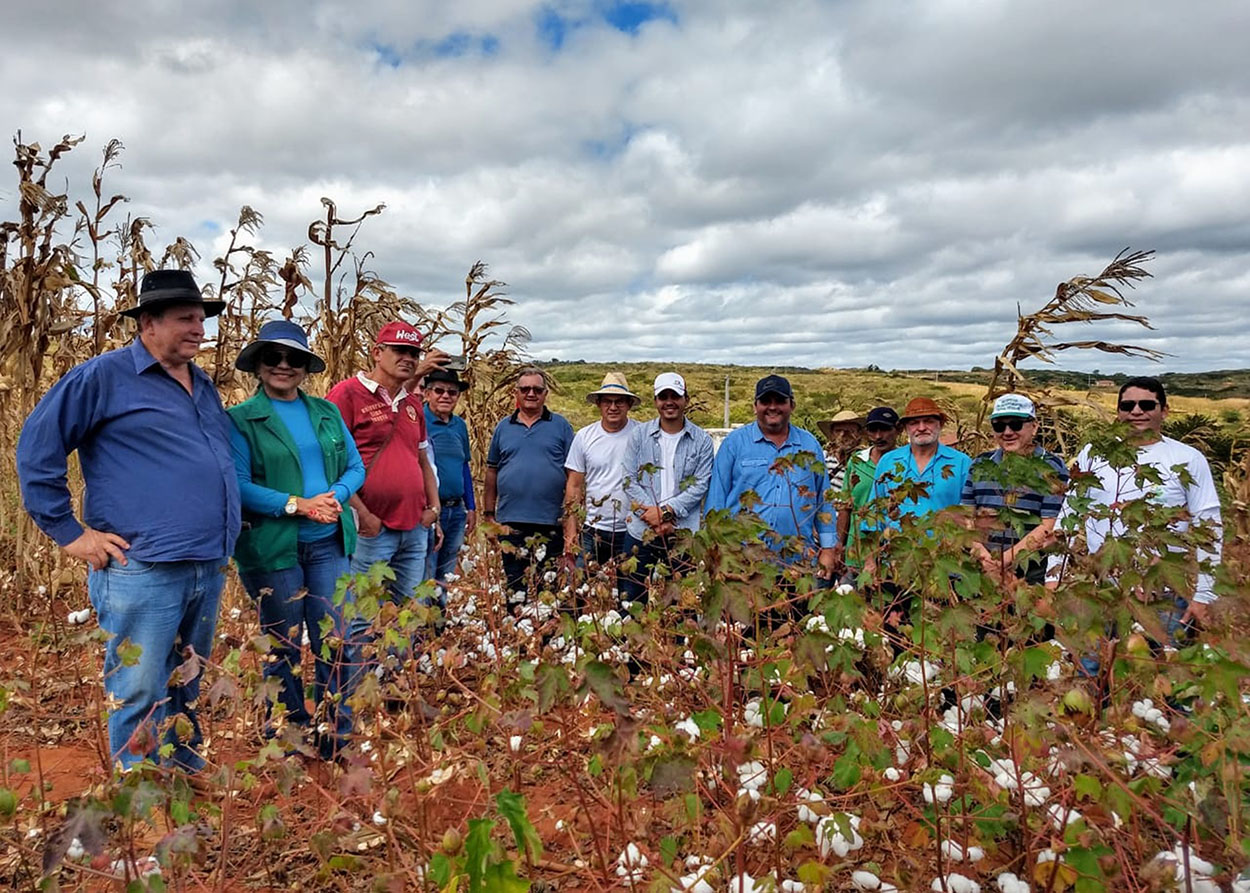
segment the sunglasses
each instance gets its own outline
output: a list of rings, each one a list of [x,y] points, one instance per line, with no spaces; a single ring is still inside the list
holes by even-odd
[[[426,390],[437,396],[459,396],[459,389],[444,387],[433,387]]]
[[[1118,406],[1119,411],[1123,413],[1132,413],[1138,406],[1142,411],[1147,413],[1155,411],[1160,405],[1158,400],[1146,399],[1144,400],[1123,400],[1119,401]]]
[[[547,388],[544,386],[517,386],[517,392],[524,394],[541,394],[546,392]]]
[[[266,348],[259,356],[261,364],[275,368],[285,361],[291,369],[303,369],[307,367],[309,360],[307,355],[299,352],[294,352],[276,348]]]
[[[1002,418],[991,421],[991,426],[994,432],[1000,434],[1009,429],[1014,432],[1019,432],[1027,422],[1032,420],[1021,418]]]

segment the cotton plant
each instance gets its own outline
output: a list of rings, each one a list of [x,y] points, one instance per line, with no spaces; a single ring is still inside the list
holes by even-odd
[[[940,877],[934,878],[930,885],[930,889],[939,893],[980,893],[981,889],[979,882],[959,873],[952,872]]]
[[[850,852],[863,848],[864,840],[859,831],[861,821],[860,817],[852,814],[841,814],[822,817],[817,824],[815,831],[819,846],[821,858],[826,858],[832,853],[839,858],[846,858]]]
[[[936,783],[924,782],[922,788],[922,792],[925,802],[932,805],[937,804],[945,804],[952,798],[954,790],[954,778],[948,774],[942,773]]]
[[[635,843],[629,842],[618,856],[615,874],[628,886],[635,886],[643,881],[649,861],[646,856]]]

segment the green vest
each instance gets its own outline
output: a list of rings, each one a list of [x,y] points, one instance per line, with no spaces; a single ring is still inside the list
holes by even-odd
[[[303,496],[304,485],[298,450],[288,430],[274,410],[270,399],[261,388],[250,400],[226,410],[250,448],[252,482],[258,485],[292,495]],[[241,572],[275,571],[293,567],[298,563],[298,516],[269,517],[244,512],[251,527],[242,531],[237,542],[234,557]],[[311,423],[321,447],[327,481],[334,483],[346,470],[348,459],[346,436],[338,407],[326,400],[300,393],[300,397],[308,408]],[[354,552],[357,535],[352,511],[345,508],[339,519],[344,553],[350,557]]]

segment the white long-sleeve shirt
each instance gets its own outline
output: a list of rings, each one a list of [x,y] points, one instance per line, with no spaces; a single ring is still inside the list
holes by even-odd
[[[1176,519],[1169,527],[1174,533],[1183,534],[1196,524],[1203,523],[1214,530],[1215,538],[1210,549],[1198,549],[1196,556],[1202,567],[1219,564],[1222,539],[1222,519],[1220,505],[1208,462],[1200,451],[1165,435],[1157,442],[1140,447],[1137,452],[1137,466],[1115,468],[1104,458],[1091,455],[1091,447],[1085,446],[1076,458],[1076,471],[1097,475],[1098,484],[1091,487],[1087,495],[1097,504],[1117,509],[1125,504],[1144,499],[1161,506],[1186,508],[1189,517]],[[1110,517],[1086,517],[1084,527],[1087,547],[1090,553],[1096,553],[1108,538],[1117,538],[1127,533],[1127,526],[1114,511]],[[1211,574],[1199,571],[1193,599],[1200,603],[1211,603],[1217,599]],[[1143,466],[1153,467],[1158,473],[1161,482],[1138,481],[1138,469]],[[1074,513],[1069,499],[1060,515],[1055,528],[1062,529],[1065,518]],[[1185,468],[1189,481],[1184,481],[1178,468]],[[1061,557],[1056,561],[1052,560],[1052,572],[1062,561]]]

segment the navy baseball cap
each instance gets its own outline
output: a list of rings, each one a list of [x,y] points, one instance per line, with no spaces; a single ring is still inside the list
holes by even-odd
[[[897,427],[899,424],[899,417],[896,411],[890,407],[883,406],[873,408],[867,415],[865,421],[865,427],[875,425],[885,425],[891,427]]]
[[[786,378],[775,374],[766,376],[757,382],[755,390],[755,397],[757,401],[767,394],[774,393],[791,400],[794,396],[790,383]]]

